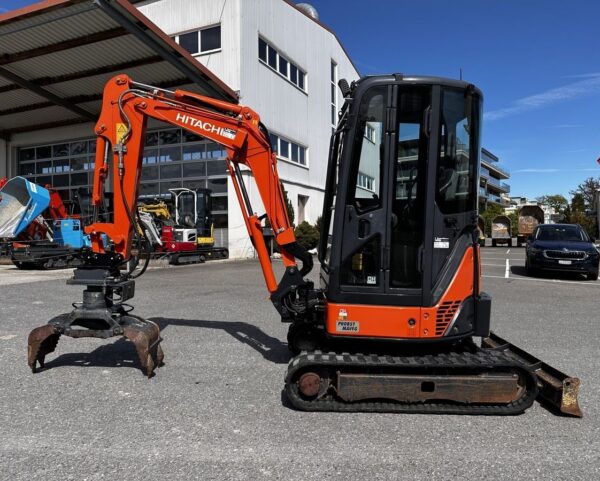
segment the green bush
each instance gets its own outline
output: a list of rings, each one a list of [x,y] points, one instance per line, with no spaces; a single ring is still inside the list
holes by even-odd
[[[295,235],[298,243],[307,250],[313,249],[318,246],[319,238],[319,230],[315,227],[309,224],[307,221],[302,221],[295,229]]]
[[[318,231],[319,233],[321,232],[322,220],[322,216],[319,216],[316,221],[315,223],[315,227]]]

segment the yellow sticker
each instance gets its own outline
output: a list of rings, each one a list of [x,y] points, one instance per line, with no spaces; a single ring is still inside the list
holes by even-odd
[[[116,139],[117,143],[121,143],[123,139],[127,132],[127,129],[126,124],[122,123],[117,123],[116,126]]]

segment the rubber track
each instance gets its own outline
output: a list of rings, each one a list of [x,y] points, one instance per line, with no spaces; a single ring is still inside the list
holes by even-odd
[[[314,351],[309,353],[303,352],[290,361],[285,379],[285,391],[288,398],[295,408],[305,411],[363,412],[422,413],[433,414],[513,415],[521,413],[531,406],[536,398],[538,390],[536,376],[527,366],[518,363],[508,357],[503,352],[479,349],[475,352],[447,353],[431,355],[402,357],[370,355]],[[323,370],[323,368],[333,371],[339,370],[343,372],[349,369],[353,372],[375,372],[379,371],[384,374],[408,373],[412,372],[425,374],[446,373],[455,369],[463,374],[471,370],[474,375],[484,372],[505,371],[519,371],[526,381],[526,388],[522,397],[518,400],[505,405],[460,404],[456,403],[428,402],[403,403],[391,401],[372,401],[346,402],[338,399],[329,394],[320,399],[310,400],[303,399],[297,389],[297,380],[303,372],[311,370]]]

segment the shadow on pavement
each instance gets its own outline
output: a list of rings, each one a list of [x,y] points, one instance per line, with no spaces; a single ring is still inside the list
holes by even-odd
[[[178,319],[157,317],[149,319],[159,325],[161,332],[170,325],[178,326],[195,327],[203,329],[218,329],[224,331],[240,342],[249,346],[262,355],[264,359],[277,364],[287,364],[292,356],[285,342],[270,336],[254,325],[243,322],[236,322]],[[106,340],[107,343],[88,353],[66,353],[46,362],[44,370],[56,367],[68,366],[119,367],[137,368],[144,371],[141,365],[133,344],[121,337],[115,343],[110,339]],[[169,351],[166,351],[166,362],[168,362]],[[57,349],[61,349],[59,344]]]
[[[199,320],[177,319],[158,317],[148,319],[160,325],[161,333],[168,325],[191,327],[196,327],[204,329],[216,329],[224,331],[240,342],[251,347],[263,356],[264,359],[277,364],[287,364],[292,357],[292,353],[288,350],[287,343],[282,341],[277,338],[270,336],[254,325],[243,322],[235,321],[215,321]]]
[[[65,366],[81,366],[108,367],[112,368],[117,367],[137,368],[143,371],[137,354],[134,345],[124,338],[119,338],[115,343],[110,340],[106,340],[107,344],[103,345],[88,353],[83,352],[62,354],[54,359],[46,360],[45,367],[42,371],[56,367]],[[56,349],[60,350],[60,341]]]

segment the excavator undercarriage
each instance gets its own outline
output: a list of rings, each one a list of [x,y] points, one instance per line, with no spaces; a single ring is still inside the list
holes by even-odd
[[[290,361],[285,378],[285,392],[292,405],[297,409],[309,411],[340,411],[502,415],[519,414],[531,406],[536,400],[555,413],[575,417],[583,416],[578,404],[579,379],[570,377],[542,362],[491,332],[478,346],[471,340],[432,350],[427,354],[421,349],[413,354],[400,356],[384,354],[391,351],[374,345],[371,354],[343,351],[322,351],[302,352]]]
[[[528,368],[500,352],[473,348],[475,349],[427,355],[403,356],[323,353],[318,351],[299,355],[291,361],[286,378],[286,394],[296,408],[311,411],[346,411],[469,414],[519,414],[532,405],[537,395],[536,377]]]

